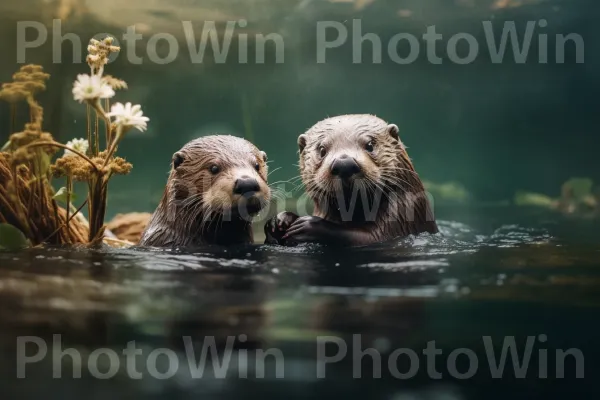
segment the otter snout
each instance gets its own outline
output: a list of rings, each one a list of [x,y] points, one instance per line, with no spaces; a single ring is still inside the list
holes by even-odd
[[[258,181],[255,179],[247,176],[243,176],[235,181],[233,191],[234,194],[243,195],[253,194],[260,191],[260,187]]]
[[[345,154],[343,154],[337,158],[332,162],[330,171],[332,175],[338,177],[342,179],[348,179],[361,172],[361,169],[358,163],[352,158]]]

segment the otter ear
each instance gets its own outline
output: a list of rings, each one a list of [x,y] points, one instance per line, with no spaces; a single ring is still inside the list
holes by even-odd
[[[388,133],[393,139],[398,140],[399,140],[399,129],[397,125],[393,124],[389,124],[387,128],[387,131]]]
[[[173,156],[173,162],[172,160],[173,165],[173,169],[177,169],[184,161],[185,160],[182,154],[180,153],[175,153]]]
[[[305,134],[301,134],[298,138],[298,144],[300,153],[302,153],[304,149],[306,146],[307,141],[307,137]]]
[[[264,162],[267,162],[268,157],[267,156],[266,152],[262,151],[260,153],[262,158]]]

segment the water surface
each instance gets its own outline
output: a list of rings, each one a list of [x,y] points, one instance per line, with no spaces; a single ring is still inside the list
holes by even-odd
[[[598,391],[592,380],[598,374],[598,351],[594,343],[599,331],[596,318],[600,304],[600,246],[593,234],[595,224],[538,212],[496,209],[484,211],[485,218],[464,213],[460,221],[440,221],[440,235],[425,235],[358,249],[339,250],[316,245],[288,248],[258,245],[229,248],[211,247],[189,250],[39,248],[19,253],[0,253],[1,345],[8,356],[3,359],[0,371],[8,378],[8,394],[29,397],[76,398],[92,389],[96,399],[103,395],[146,398],[218,398],[261,397],[326,398],[336,395],[353,398],[410,399],[523,398],[562,398],[567,395],[588,396]],[[110,348],[121,354],[131,340],[145,353],[137,360],[144,379],[130,380],[123,356],[118,374],[109,380],[95,379],[84,366],[83,379],[52,379],[52,356],[27,366],[27,380],[14,380],[16,337],[26,335],[44,338],[51,352],[54,334],[61,334],[61,348],[74,347],[87,354],[99,348]],[[483,336],[490,336],[495,350],[499,352],[506,338],[514,337],[523,356],[527,337],[536,338],[526,379],[517,379],[509,361],[503,380],[492,380]],[[223,380],[208,372],[200,379],[193,379],[187,367],[185,336],[199,353],[208,338],[213,338],[220,357],[230,349],[234,357]],[[171,379],[155,380],[143,363],[150,351],[160,348],[172,349],[180,358],[180,368]],[[326,366],[326,379],[317,379],[317,337],[332,336],[348,345],[347,357]],[[409,379],[399,379],[389,370],[386,357],[399,348],[411,348],[421,357],[417,373]],[[449,353],[458,348],[472,349],[478,360],[478,370],[471,379],[454,379],[447,363]],[[252,356],[247,367],[234,358],[237,354],[279,348],[285,359],[282,365],[267,361],[264,378],[259,377]],[[585,357],[585,379],[576,379],[575,359],[565,361],[565,379],[557,379],[555,349],[579,348]],[[442,352],[435,364],[443,378],[431,380],[422,351],[431,340]],[[360,339],[358,349],[376,348],[382,356],[381,378],[374,378],[373,360],[368,356],[354,360],[353,342]],[[547,379],[540,379],[540,349],[548,350]],[[463,373],[470,368],[465,355],[458,357],[457,368]],[[410,371],[407,355],[399,357],[398,371]],[[63,377],[72,375],[71,362],[62,365]],[[156,367],[163,372],[169,369],[164,357]],[[334,355],[338,345],[329,345],[327,354]],[[352,379],[358,367],[363,379]]]

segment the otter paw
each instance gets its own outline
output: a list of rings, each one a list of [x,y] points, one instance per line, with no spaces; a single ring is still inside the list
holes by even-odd
[[[333,228],[331,223],[319,217],[311,216],[306,216],[296,219],[294,222],[286,232],[282,239],[285,240],[291,240],[300,242],[319,241],[327,240],[328,236],[333,233]]]
[[[289,228],[298,218],[296,214],[289,212],[281,212],[266,222],[264,229],[266,237],[265,244],[277,244],[284,245],[285,241],[283,238],[284,235]]]

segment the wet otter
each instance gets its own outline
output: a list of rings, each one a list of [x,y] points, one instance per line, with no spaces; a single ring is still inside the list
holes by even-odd
[[[173,156],[172,167],[163,197],[143,234],[139,244],[143,246],[168,247],[182,247],[209,244],[226,245],[252,243],[251,218],[267,205],[270,199],[270,190],[267,184],[267,175],[266,154],[244,139],[232,136],[217,135],[203,137],[189,142]]]
[[[308,195],[314,203],[314,216],[300,217],[286,211],[279,214],[265,225],[266,242],[283,244],[314,241],[322,243],[354,246],[365,245],[421,232],[437,233],[438,229],[423,184],[418,176],[398,135],[398,127],[372,115],[346,115],[326,119],[316,124],[298,138],[301,177]]]

